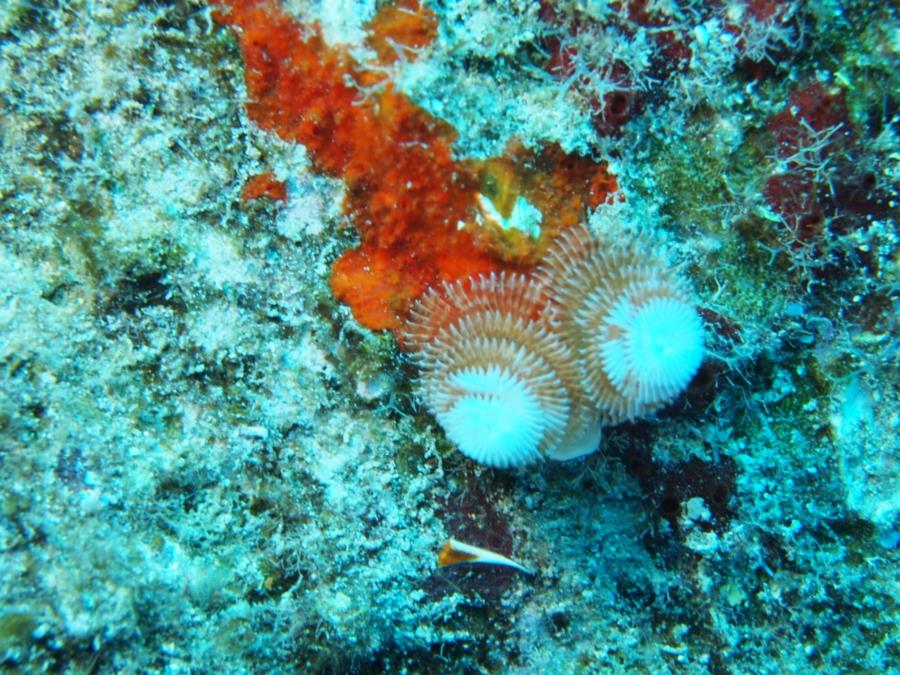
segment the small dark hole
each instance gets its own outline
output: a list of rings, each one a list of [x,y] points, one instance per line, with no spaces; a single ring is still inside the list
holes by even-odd
[[[624,461],[626,468],[630,474],[639,478],[650,475],[652,472],[653,466],[651,462],[641,457],[626,457]]]
[[[661,515],[667,518],[673,518],[678,516],[680,512],[680,501],[674,496],[665,496],[660,500],[659,508]]]
[[[712,365],[705,361],[700,367],[689,385],[689,392],[692,394],[699,394],[710,390],[715,383],[715,371]]]
[[[618,91],[610,94],[607,103],[607,110],[612,117],[620,118],[628,114],[630,103],[630,97],[624,92]]]
[[[820,232],[823,221],[823,217],[821,213],[811,213],[803,216],[799,219],[797,227],[797,236],[802,240],[811,238],[815,236]]]
[[[713,505],[719,506],[723,506],[726,504],[728,497],[728,490],[722,485],[715,486],[710,495]]]

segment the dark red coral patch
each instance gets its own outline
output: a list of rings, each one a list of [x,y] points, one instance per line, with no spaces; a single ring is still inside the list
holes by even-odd
[[[763,194],[770,205],[793,232],[798,243],[813,240],[822,232],[827,214],[833,212],[835,207],[832,174],[839,169],[846,169],[846,153],[855,139],[846,104],[840,90],[829,90],[822,83],[813,82],[793,90],[784,109],[768,119],[768,127],[774,139],[776,156],[783,164],[782,171],[769,177],[764,185]]]
[[[847,143],[853,139],[853,134],[846,103],[840,90],[831,91],[819,82],[813,82],[791,92],[787,106],[769,119],[768,126],[775,138],[779,157],[790,158],[802,151],[815,153],[816,157],[823,160],[838,149],[845,148]]]

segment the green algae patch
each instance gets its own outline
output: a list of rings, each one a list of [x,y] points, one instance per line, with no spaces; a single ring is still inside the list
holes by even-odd
[[[37,624],[32,615],[25,612],[8,612],[0,616],[0,655],[4,655],[3,660],[17,661],[16,654],[27,649],[32,640],[32,636]]]

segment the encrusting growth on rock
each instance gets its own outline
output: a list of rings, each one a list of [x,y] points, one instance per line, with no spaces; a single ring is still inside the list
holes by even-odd
[[[611,197],[618,187],[605,163],[565,152],[555,144],[533,151],[512,143],[505,156],[482,160],[454,158],[453,143],[457,132],[447,123],[431,115],[397,88],[388,74],[396,60],[413,61],[418,51],[436,39],[437,25],[433,12],[417,1],[383,4],[369,23],[367,41],[377,59],[360,62],[343,46],[328,44],[319,25],[297,21],[277,0],[212,0],[217,20],[233,28],[244,58],[248,117],[261,128],[305,147],[315,171],[343,180],[347,188],[342,209],[361,237],[359,245],[344,252],[334,263],[330,282],[334,297],[350,306],[357,321],[372,330],[397,330],[412,303],[432,285],[500,271],[531,271],[553,236]],[[541,213],[539,232],[526,232],[502,226],[483,216],[484,205],[494,202],[501,214],[520,199]],[[251,181],[244,199],[273,194],[267,187]]]
[[[609,245],[593,239],[580,223],[589,210],[609,201],[617,186],[604,163],[568,154],[552,145],[535,152],[512,144],[504,157],[478,161],[453,158],[454,129],[415,104],[392,84],[385,68],[401,57],[410,58],[438,35],[433,13],[418,2],[383,6],[367,27],[376,62],[359,62],[344,47],[327,45],[319,25],[298,23],[276,0],[217,0],[215,16],[234,30],[244,57],[248,116],[262,128],[304,145],[316,170],[346,182],[344,210],[359,232],[361,245],[344,252],[332,267],[331,286],[336,298],[350,305],[357,320],[368,328],[398,330],[421,364],[421,396],[458,448],[478,462],[503,467],[527,463],[545,456],[563,460],[595,451],[600,435],[599,421],[616,422],[652,412],[685,388],[703,356],[702,326],[685,283],[667,268],[658,251],[643,251],[641,243]],[[264,175],[245,188],[246,200],[263,195],[283,199],[284,188]],[[544,259],[543,266],[533,277],[522,276]]]

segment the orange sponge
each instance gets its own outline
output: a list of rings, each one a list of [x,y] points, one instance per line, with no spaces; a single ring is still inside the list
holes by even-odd
[[[493,163],[461,162],[450,156],[455,131],[396,91],[381,69],[369,70],[354,61],[344,48],[327,46],[317,25],[302,25],[286,14],[275,0],[215,0],[217,19],[235,28],[244,57],[249,116],[263,128],[306,146],[316,170],[344,180],[347,186],[344,210],[362,237],[360,247],[346,252],[334,265],[331,284],[335,297],[349,305],[358,321],[371,329],[397,329],[413,301],[432,285],[499,270],[529,271],[556,232],[579,221],[588,207],[602,201],[616,186],[603,165],[565,155],[557,148],[536,156],[521,150]],[[437,34],[434,15],[414,0],[384,5],[370,23],[368,42],[384,66],[399,58],[410,59]],[[495,188],[501,183],[505,201],[522,196],[544,215],[538,238],[485,221],[479,214],[480,199],[493,175]]]

